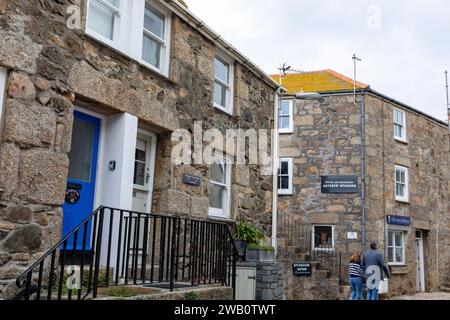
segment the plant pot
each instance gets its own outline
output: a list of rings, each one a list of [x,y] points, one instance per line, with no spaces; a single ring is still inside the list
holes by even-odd
[[[275,257],[274,252],[273,250],[269,250],[257,248],[248,248],[246,249],[246,253],[245,260],[248,262],[268,262],[275,261]]]
[[[242,240],[236,239],[237,240],[233,240],[238,253],[238,256],[244,258],[246,254],[246,242]]]

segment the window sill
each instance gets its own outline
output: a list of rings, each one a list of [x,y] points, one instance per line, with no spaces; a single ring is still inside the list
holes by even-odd
[[[406,204],[411,204],[410,200],[408,199],[402,199],[396,198],[396,202]]]
[[[210,215],[208,215],[208,219],[212,221],[225,222],[232,223],[237,222],[229,217],[221,217]]]
[[[278,133],[281,135],[294,134],[294,130],[284,131],[286,130],[278,130]]]
[[[408,274],[407,266],[404,264],[388,264],[388,265],[390,269],[391,275],[401,275]]]
[[[394,136],[394,140],[400,143],[408,145],[406,144],[409,144],[408,140],[395,137]]]
[[[221,112],[222,113],[224,113],[231,117],[233,117],[233,112],[229,112],[228,110],[221,106],[215,103],[213,103],[213,105],[214,109]]]

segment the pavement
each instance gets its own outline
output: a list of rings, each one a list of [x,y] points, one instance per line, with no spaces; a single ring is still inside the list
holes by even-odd
[[[450,302],[450,293],[438,292],[434,292],[432,293],[420,293],[413,295],[409,295],[394,297],[388,300],[449,300]]]

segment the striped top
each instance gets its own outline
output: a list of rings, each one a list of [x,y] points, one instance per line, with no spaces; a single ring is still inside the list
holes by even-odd
[[[348,266],[348,272],[350,277],[363,277],[364,275],[361,265],[359,263],[355,263],[351,262],[350,263]]]

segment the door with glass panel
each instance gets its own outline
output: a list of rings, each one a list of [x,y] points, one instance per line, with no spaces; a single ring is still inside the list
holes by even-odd
[[[137,136],[135,155],[133,182],[132,211],[140,213],[151,213],[152,210],[151,205],[153,179],[155,155],[155,138],[156,137],[139,132]],[[144,235],[145,216],[134,214],[133,217],[127,217],[126,225],[130,224],[131,235],[138,235],[138,240],[136,244],[134,236],[130,238],[130,254],[136,253],[141,256],[143,247]]]
[[[75,111],[74,116],[71,151],[69,154],[69,170],[65,200],[63,207],[63,238],[77,226],[93,211],[94,201],[95,186],[97,171],[97,164],[100,128],[100,119],[77,111]],[[88,230],[87,234],[86,249],[90,249],[90,233]],[[81,249],[82,243],[82,237],[79,237],[77,244],[77,249]],[[68,244],[68,248],[73,248],[72,237]],[[80,229],[80,234],[83,234],[84,229]],[[89,223],[88,227],[90,231],[91,226]]]
[[[154,167],[152,154],[153,144],[153,136],[138,133],[136,144],[134,168],[133,185],[133,197],[132,208],[134,212],[151,213],[151,199],[150,199],[153,174]]]

